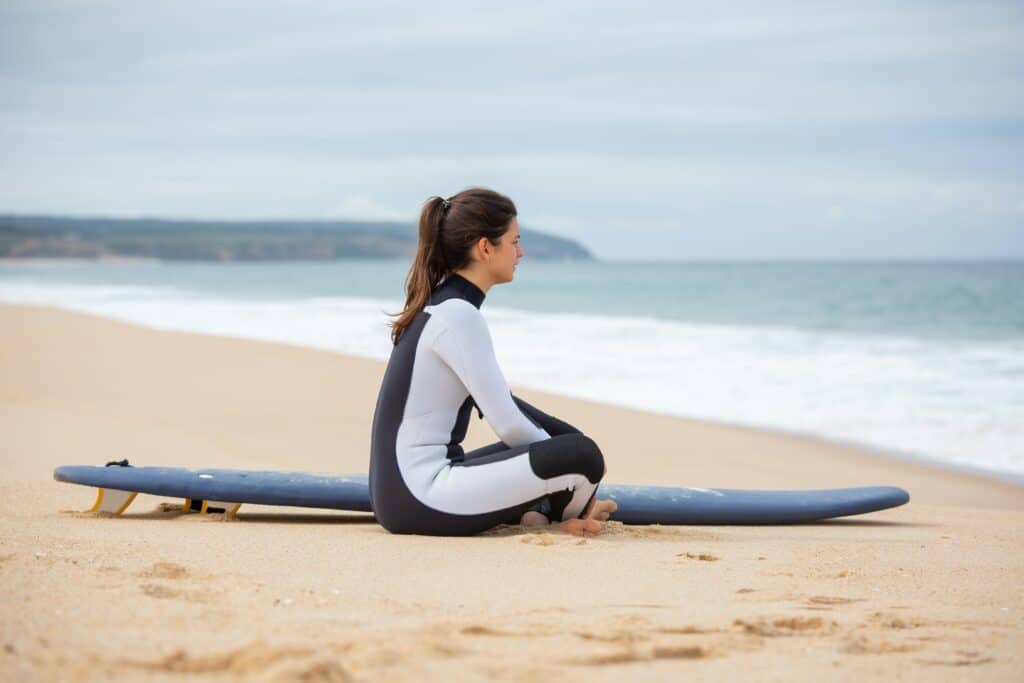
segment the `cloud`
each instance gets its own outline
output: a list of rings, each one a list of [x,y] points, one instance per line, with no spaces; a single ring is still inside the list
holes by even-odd
[[[351,195],[346,197],[335,207],[327,212],[327,217],[343,219],[380,221],[409,220],[412,214],[398,210],[383,204],[370,197],[363,195]]]
[[[823,242],[820,223],[877,232],[910,231],[923,256],[973,245],[978,225],[999,226],[1011,239],[992,242],[994,253],[1024,256],[1018,195],[1024,183],[1024,24],[1020,6],[1006,3],[863,2],[846,6],[743,2],[720,7],[699,3],[572,3],[527,2],[504,8],[464,2],[299,3],[284,9],[270,2],[89,3],[33,2],[0,2],[0,211],[154,214],[205,217],[324,217],[412,220],[425,198],[474,185],[491,186],[515,198],[526,225],[579,239],[600,256],[659,257],[683,224],[725,236],[707,249],[775,231],[759,253],[848,253],[849,244]],[[621,243],[624,228],[648,238]]]

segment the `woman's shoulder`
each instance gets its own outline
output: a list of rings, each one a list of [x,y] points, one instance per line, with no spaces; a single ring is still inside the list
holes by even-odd
[[[486,322],[480,310],[469,301],[459,298],[449,298],[437,304],[429,305],[423,310],[449,327],[471,329],[486,329]]]

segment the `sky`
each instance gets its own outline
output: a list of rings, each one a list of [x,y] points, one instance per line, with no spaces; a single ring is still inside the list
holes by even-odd
[[[231,219],[416,219],[424,200],[475,185],[493,188],[515,200],[522,226],[577,240],[605,260],[956,259],[1024,258],[1024,2],[576,2],[504,3],[182,1],[172,3],[0,1],[0,213]]]

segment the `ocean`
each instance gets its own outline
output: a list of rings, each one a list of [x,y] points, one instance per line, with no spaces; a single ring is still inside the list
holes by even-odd
[[[501,365],[510,383],[654,412],[808,434],[1016,478],[1024,475],[1024,262],[805,262],[719,263],[535,262],[522,260],[514,282],[492,288],[483,307]],[[216,263],[74,262],[0,265],[0,301],[51,305],[159,328],[267,340],[385,360],[390,353],[387,320],[402,308],[406,261],[336,261],[332,262]]]

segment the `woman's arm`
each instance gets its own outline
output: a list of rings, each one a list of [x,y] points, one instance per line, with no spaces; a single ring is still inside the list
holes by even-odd
[[[434,338],[433,349],[460,379],[498,437],[511,447],[532,443],[550,438],[547,432],[524,415],[514,401],[506,380],[496,360],[490,334],[483,317],[477,309],[468,304],[449,307],[445,314],[446,329],[442,331]]]
[[[546,413],[533,406],[517,396],[513,394],[512,399],[526,416],[552,436],[557,436],[562,434],[577,433],[582,433],[572,425]]]

